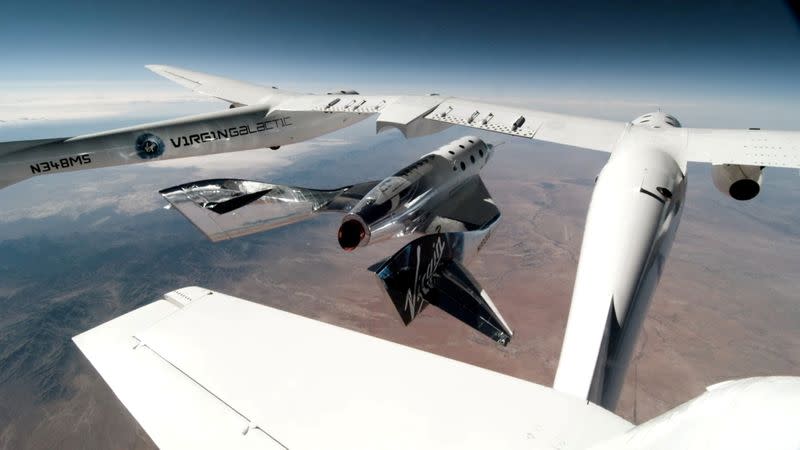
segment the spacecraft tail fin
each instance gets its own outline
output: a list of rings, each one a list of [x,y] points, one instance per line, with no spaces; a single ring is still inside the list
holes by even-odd
[[[410,324],[429,303],[433,305],[503,345],[508,345],[513,334],[490,298],[459,260],[458,247],[465,233],[442,233],[423,236],[409,243],[394,255],[382,263],[371,267],[406,325]]]

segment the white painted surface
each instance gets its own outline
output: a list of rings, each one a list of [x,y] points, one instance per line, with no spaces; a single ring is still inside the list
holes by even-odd
[[[150,436],[161,448],[243,448],[258,445],[273,449],[277,442],[291,449],[512,448],[581,448],[629,429],[630,424],[602,408],[539,385],[239,299],[200,288],[186,288],[168,298],[193,299],[180,309],[176,303],[160,300],[75,337],[75,342]],[[249,424],[263,429],[242,434]]]
[[[613,449],[628,450],[640,449],[659,450],[675,449],[694,450],[725,450],[750,449],[795,450],[800,448],[800,434],[797,427],[800,422],[800,377],[759,377],[725,382],[709,387],[704,394],[601,444],[591,447],[592,450],[609,450]]]

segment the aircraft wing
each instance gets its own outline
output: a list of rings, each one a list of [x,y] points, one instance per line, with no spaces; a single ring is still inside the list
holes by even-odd
[[[328,95],[289,98],[275,108],[290,112],[307,111],[335,113],[377,114],[377,132],[394,127],[410,138],[435,133],[453,125],[457,125],[565,145],[606,152],[610,152],[631,123],[546,112],[522,107],[494,104],[451,97],[429,96],[391,96]],[[800,167],[800,131],[740,130],[679,128],[673,131],[681,134],[680,138],[686,140],[682,151],[685,160],[721,164],[758,165],[780,167]]]
[[[439,218],[453,220],[462,225],[465,230],[474,230],[482,228],[488,223],[498,218],[501,214],[480,176],[475,176],[452,194],[450,201],[444,203],[439,209],[434,212]],[[462,231],[460,230],[450,230],[447,226],[443,226],[441,231]]]
[[[110,321],[73,338],[76,344],[159,448],[396,449],[581,448],[631,429],[631,424],[600,407],[545,387],[394,343],[198,287],[188,287],[166,294],[163,298]]]
[[[451,97],[429,96],[396,96],[388,97],[355,95],[345,100],[341,96],[326,102],[319,98],[313,109],[335,112],[377,113],[377,128],[379,132],[388,128],[397,128],[407,137],[415,137],[435,133],[452,125],[456,125],[600,151],[609,152],[627,127],[627,123],[545,112],[522,107],[506,106]],[[308,109],[309,105],[294,102],[310,102],[311,98],[294,99],[289,109]]]
[[[166,200],[190,221],[213,242],[236,238],[277,228],[306,220],[321,212],[347,212],[378,182],[372,181],[330,190],[320,190],[235,179],[213,179],[192,182],[164,189],[159,192]]]
[[[504,106],[456,98],[448,98],[424,117],[429,120],[507,134],[566,145],[601,151],[609,152],[627,127],[626,123],[539,111],[522,107]]]
[[[270,114],[270,106],[265,104],[244,107],[172,119],[102,132],[67,138],[22,141],[0,142],[0,188],[31,177],[46,174],[138,163],[160,159],[168,159],[258,148],[264,146],[263,140],[293,126],[291,119],[279,114]]]
[[[145,67],[157,74],[198,93],[216,98],[230,103],[235,106],[250,105],[260,103],[262,99],[273,95],[282,91],[275,88],[267,87],[227,78],[165,65],[146,65]]]
[[[687,131],[687,142],[685,150],[685,156],[688,161],[705,162],[716,164],[729,164],[776,167],[800,168],[800,132],[794,131],[742,130],[716,129],[689,129]]]

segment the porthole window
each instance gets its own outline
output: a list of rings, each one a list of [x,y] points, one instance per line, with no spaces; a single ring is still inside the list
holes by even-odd
[[[462,161],[460,164],[462,170],[463,172],[466,168],[466,166],[464,162]]]
[[[479,153],[480,157],[483,157],[484,155],[484,153],[482,149],[479,149]]]
[[[457,171],[457,168],[454,164],[453,169],[453,171]]]
[[[470,155],[470,159],[473,164],[475,163],[475,159],[473,155]]]

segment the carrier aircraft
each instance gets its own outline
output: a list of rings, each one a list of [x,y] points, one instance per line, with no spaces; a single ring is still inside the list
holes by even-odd
[[[0,187],[49,173],[267,147],[275,149],[345,127],[376,114],[377,132],[396,127],[408,138],[435,133],[455,125],[610,153],[609,161],[600,172],[591,199],[562,350],[553,388],[612,409],[615,405],[637,335],[670,250],[684,208],[688,162],[712,163],[713,182],[722,194],[743,202],[760,194],[766,167],[800,168],[800,132],[747,129],[707,129],[683,127],[676,117],[660,111],[642,115],[626,123],[505,106],[437,95],[417,96],[391,96],[363,95],[351,90],[322,94],[299,94],[168,66],[148,65],[149,69],[192,90],[229,102],[228,110],[77,137],[0,143]]]

